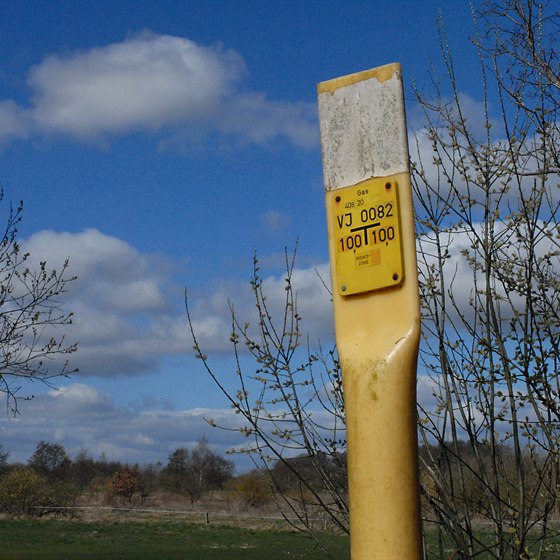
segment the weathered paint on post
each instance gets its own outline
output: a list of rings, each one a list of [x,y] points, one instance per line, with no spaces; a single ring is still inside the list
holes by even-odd
[[[318,97],[336,335],[342,371],[345,403],[349,476],[351,552],[353,560],[389,559],[414,560],[422,557],[416,426],[416,369],[420,327],[419,300],[412,198],[408,160],[406,125],[400,65],[396,63],[318,84]],[[398,236],[380,242],[379,229],[397,228],[397,222],[383,221],[392,199],[381,195],[384,182],[398,189]],[[402,260],[402,276],[398,275],[395,264],[394,281],[374,279],[376,274],[382,274],[383,249],[389,249]],[[341,252],[351,251],[355,271],[346,263],[340,266]],[[369,188],[364,198],[360,186],[364,182],[377,190],[372,200]],[[355,292],[348,295],[346,283],[355,285]],[[347,209],[340,207],[342,203],[354,205]],[[356,210],[362,205],[369,214]],[[350,280],[339,281],[341,273]],[[349,230],[356,238],[348,239]]]

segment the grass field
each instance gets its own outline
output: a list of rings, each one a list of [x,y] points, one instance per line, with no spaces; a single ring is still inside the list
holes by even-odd
[[[283,531],[268,531],[162,521],[142,523],[134,522],[89,522],[60,520],[5,520],[0,520],[0,557],[4,560],[82,560],[86,559],[121,560],[176,560],[182,558],[196,560],[283,560],[290,558],[322,559],[327,557],[312,541],[301,534]],[[337,559],[344,560],[349,558],[349,538],[325,534],[321,537],[323,546]]]
[[[319,549],[313,541],[301,533],[278,530],[253,529],[165,520],[143,522],[126,520],[80,521],[74,520],[26,520],[0,519],[0,559],[5,560],[85,560],[89,559],[112,560],[164,560],[168,559],[211,560],[267,560],[304,559],[317,560],[331,557],[340,560],[349,560],[349,541],[347,537],[325,533],[319,534],[322,545],[331,555]],[[435,531],[428,529],[427,534],[427,560],[456,558],[456,552],[449,541],[443,547],[443,556],[439,551]],[[560,536],[556,536],[546,543],[547,558],[560,558]],[[490,536],[481,530],[477,536],[490,544]],[[484,553],[477,555],[477,560],[485,560],[491,556]]]
[[[525,543],[526,558],[545,558],[548,560],[560,560],[560,534],[555,530],[549,530],[550,537],[545,541],[541,543],[540,536],[536,533],[530,535]],[[426,539],[427,555],[426,560],[447,560],[457,558],[456,545],[447,537],[442,544],[443,553],[440,552],[440,548],[435,527],[426,528]],[[494,547],[491,552],[487,549],[495,544],[495,540],[491,532],[486,529],[478,528],[475,534],[480,543],[476,551],[476,560],[488,560],[496,558],[497,553]],[[513,542],[516,537],[511,533],[507,533],[503,535],[503,543]],[[511,548],[503,560],[510,559],[514,557]],[[513,548],[517,547],[516,543]],[[538,555],[542,552],[542,556]]]

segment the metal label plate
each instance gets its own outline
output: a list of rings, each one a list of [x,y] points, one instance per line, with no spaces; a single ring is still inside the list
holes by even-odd
[[[397,286],[402,283],[404,276],[403,256],[397,183],[393,180],[376,178],[365,181],[353,186],[337,189],[332,197],[332,230],[334,234],[336,278],[338,292],[344,296]]]

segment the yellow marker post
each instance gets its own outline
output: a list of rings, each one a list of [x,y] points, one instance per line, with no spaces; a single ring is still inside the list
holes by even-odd
[[[400,64],[394,63],[367,71],[320,83],[318,87],[318,96],[336,336],[342,372],[346,418],[349,484],[351,560],[393,559],[414,560],[422,557],[416,425],[416,370],[420,328],[419,298],[407,137]]]

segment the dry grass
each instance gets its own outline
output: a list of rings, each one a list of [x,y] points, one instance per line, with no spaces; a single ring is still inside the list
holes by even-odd
[[[193,504],[189,497],[161,491],[149,495],[143,502],[135,497],[130,504],[126,499],[115,498],[104,491],[98,491],[82,496],[72,511],[84,521],[114,521],[126,519],[130,521],[147,522],[166,520],[183,520],[190,523],[213,524],[262,530],[295,530],[291,524],[285,520],[274,502],[258,508],[248,507],[232,493],[225,491],[217,491],[209,492]]]

